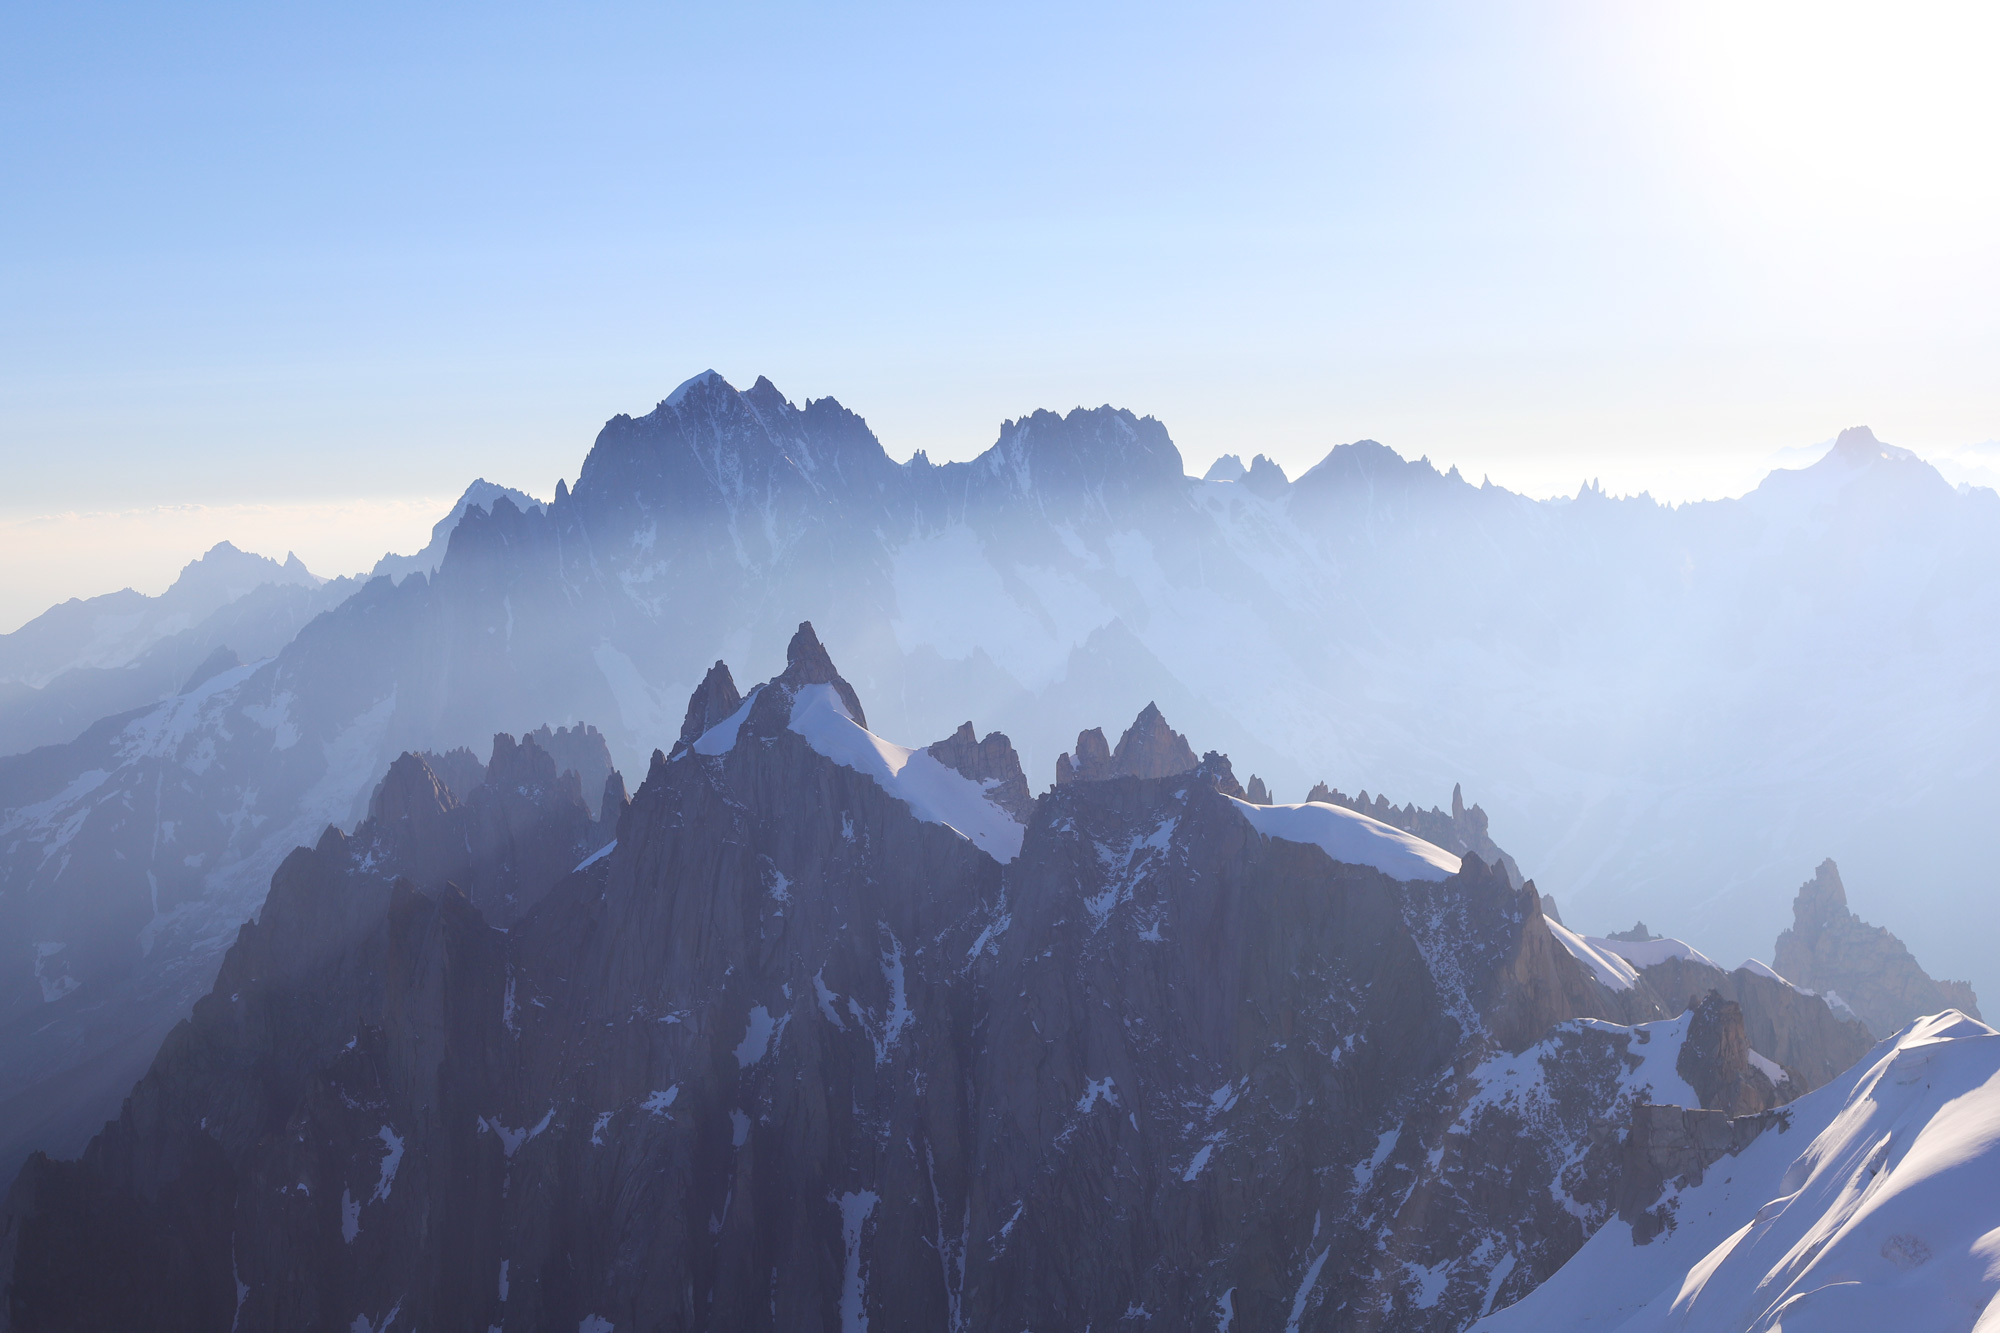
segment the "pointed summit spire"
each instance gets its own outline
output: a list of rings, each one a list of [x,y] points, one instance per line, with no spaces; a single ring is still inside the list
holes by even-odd
[[[680,735],[672,750],[674,757],[691,747],[706,731],[735,712],[742,702],[741,696],[725,663],[719,659],[709,670],[690,698]]]
[[[864,713],[853,688],[841,677],[809,621],[802,621],[789,644],[787,651],[787,669],[776,682],[796,691],[801,686],[812,684],[830,684],[835,688],[853,720],[865,729],[867,725]]]
[[[1198,766],[1199,760],[1184,737],[1172,730],[1155,703],[1149,702],[1121,738],[1112,756],[1112,766],[1116,772],[1139,777],[1167,777],[1192,770]]]

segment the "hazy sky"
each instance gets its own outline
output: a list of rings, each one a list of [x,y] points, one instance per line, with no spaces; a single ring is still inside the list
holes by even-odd
[[[65,595],[164,585],[179,564],[222,536],[335,573],[420,544],[444,504],[476,474],[547,496],[612,412],[643,412],[686,376],[711,365],[741,385],[767,373],[796,400],[832,394],[867,417],[894,456],[970,457],[1010,415],[1110,401],[1164,419],[1195,471],[1222,451],[1272,453],[1295,475],[1336,443],[1366,436],[1535,494],[1573,491],[1583,477],[1676,499],[1741,491],[1773,456],[1860,422],[1927,454],[2000,437],[2000,24],[1992,7],[1593,3],[890,6],[0,5],[0,630]]]

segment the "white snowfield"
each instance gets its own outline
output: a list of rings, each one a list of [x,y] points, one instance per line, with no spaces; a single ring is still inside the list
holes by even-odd
[[[1683,941],[1668,936],[1640,942],[1586,936],[1585,939],[1592,947],[1613,953],[1640,970],[1673,959],[1682,959],[1723,970],[1703,953]]]
[[[1551,932],[1573,956],[1590,968],[1600,983],[1615,991],[1631,990],[1640,970],[1674,958],[1684,959],[1711,967],[1717,967],[1707,956],[1681,940],[1665,937],[1639,942],[1580,935],[1553,921],[1548,921]],[[1776,978],[1767,967],[1761,970]]]
[[[1634,1245],[1630,1226],[1616,1218],[1601,1228],[1557,1274],[1521,1302],[1474,1325],[1478,1333],[1593,1333],[1868,1333],[1899,1328],[1924,1333],[1996,1333],[2000,1328],[2000,1033],[1953,1010],[1918,1020],[1880,1044],[1847,1075],[1793,1103],[1789,1130],[1768,1130],[1740,1155],[1715,1162],[1699,1185],[1673,1193],[1674,1226],[1647,1245]]]
[[[869,777],[890,794],[905,803],[919,820],[945,825],[1005,864],[1019,856],[1025,827],[987,797],[984,786],[946,766],[924,750],[906,748],[884,740],[855,722],[832,685],[807,685],[796,692],[788,725],[819,754]],[[734,715],[711,731],[729,727],[731,743],[742,718]]]
[[[1320,846],[1334,861],[1373,867],[1398,880],[1442,881],[1459,872],[1462,860],[1431,843],[1362,814],[1323,802],[1288,805],[1258,805],[1231,798],[1240,813],[1253,828],[1267,837]]]
[[[1614,991],[1632,990],[1638,975],[1637,969],[1605,940],[1580,935],[1555,921],[1544,918],[1552,935],[1580,962],[1590,969],[1599,983]]]

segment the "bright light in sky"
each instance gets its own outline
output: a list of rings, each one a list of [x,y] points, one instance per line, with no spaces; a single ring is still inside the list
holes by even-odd
[[[1676,500],[1745,490],[1776,455],[1866,422],[1886,441],[1941,455],[2000,437],[1999,11],[1990,6],[1572,3],[1533,5],[665,6],[9,7],[0,20],[0,464],[1,627],[67,595],[161,585],[213,539],[251,546],[243,514],[286,511],[288,546],[329,574],[361,534],[407,525],[413,548],[434,521],[393,507],[456,494],[475,474],[544,494],[575,471],[598,425],[710,365],[742,385],[765,373],[796,399],[832,394],[867,417],[894,456],[970,457],[1016,414],[1109,401],[1161,417],[1197,472],[1219,452],[1271,453],[1295,476],[1337,443],[1367,437],[1533,494],[1572,493],[1583,478]],[[16,539],[51,514],[180,514],[95,523],[107,547],[87,565],[30,553]],[[389,505],[372,528],[346,506]]]

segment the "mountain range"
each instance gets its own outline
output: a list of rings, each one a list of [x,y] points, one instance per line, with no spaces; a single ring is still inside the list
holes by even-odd
[[[1490,873],[1483,907],[1560,945],[1530,1024],[1492,1037],[1501,1020],[1474,999],[1399,1001],[1521,1060],[1554,1024],[1686,1024],[1712,989],[1787,1099],[1850,1068],[1874,1039],[1948,1004],[1977,1015],[1966,983],[1933,982],[1899,941],[1859,917],[1893,920],[1916,955],[1988,989],[1997,981],[1976,941],[1997,923],[1981,828],[1992,758],[1999,501],[1854,428],[1822,459],[1735,500],[1671,507],[1585,487],[1571,500],[1537,502],[1363,440],[1292,480],[1265,457],[1189,477],[1164,425],[1111,407],[1019,418],[971,463],[893,462],[864,421],[831,399],[792,404],[767,380],[739,392],[711,372],[688,381],[648,414],[614,417],[550,501],[476,482],[415,557],[386,557],[368,579],[325,580],[223,545],[191,565],[167,595],[70,602],[0,641],[0,1172],[40,1149],[70,1156],[114,1114],[137,1079],[161,1076],[178,1024],[286,900],[282,869],[311,847],[327,875],[375,875],[381,900],[457,911],[436,870],[443,853],[400,852],[416,901],[327,841],[327,827],[378,830],[403,788],[432,782],[479,868],[450,867],[483,930],[550,912],[563,891],[552,870],[587,831],[501,873],[505,802],[487,775],[514,771],[532,749],[577,806],[555,821],[566,829],[617,824],[624,779],[645,772],[643,792],[741,706],[718,656],[737,663],[783,658],[811,619],[839,647],[846,723],[874,734],[945,737],[877,783],[911,809],[940,812],[996,866],[1042,803],[1127,780],[1160,783],[1168,717],[1234,757],[1201,782],[1279,846],[1301,841],[1290,821],[1341,811],[1408,840],[1449,882]],[[1423,1304],[1386,1267],[1352,1279],[1342,1299],[1380,1301],[1457,1328],[1551,1272],[1606,1213],[1579,1194],[1562,1205],[1576,1225],[1536,1251],[1511,1250],[1520,1279],[1460,1266]],[[1746,965],[1720,968],[1686,945],[1611,939],[1611,923],[1643,915]],[[933,767],[996,791],[966,820],[955,785],[907,786],[900,775]],[[1775,967],[1753,961],[1786,922],[1787,890],[1836,855],[1857,889],[1822,868],[1801,895]],[[1475,1052],[1435,1033],[1414,1048],[1425,1078]],[[991,887],[963,888],[952,921],[997,921]],[[938,975],[939,1003],[969,1013],[987,992]],[[1457,1104],[1434,1087],[1383,1089],[1441,1116]],[[887,996],[860,1000],[878,1034],[898,1010]],[[1741,1069],[1732,1109],[1767,1100]],[[977,716],[1007,737],[997,747],[960,725]],[[1093,727],[1140,716],[1118,747]],[[1350,842],[1317,845],[1337,865],[1357,864]]]
[[[1059,783],[1030,800],[1010,739],[966,726],[926,748],[901,747],[871,731],[862,696],[803,624],[778,675],[744,694],[718,662],[691,697],[671,753],[656,749],[636,793],[608,773],[597,811],[536,737],[497,737],[488,762],[406,752],[386,770],[361,821],[288,855],[205,995],[77,1162],[32,1156],[0,1214],[7,1327],[291,1328],[992,1327],[1141,1323],[1169,1328],[1459,1329],[1530,1294],[1606,1230],[1673,1263],[1694,1190],[1793,1126],[1788,1103],[1835,1080],[1870,1048],[1861,1023],[1775,975],[1723,972],[1673,940],[1641,967],[1547,920],[1534,886],[1340,805],[1253,803],[1221,753],[1201,755],[1149,705],[1102,758],[1086,733]]]

